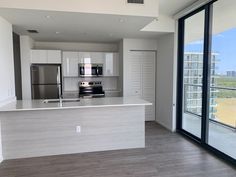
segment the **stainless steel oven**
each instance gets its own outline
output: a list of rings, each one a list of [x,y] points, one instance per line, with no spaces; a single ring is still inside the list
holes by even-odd
[[[102,82],[100,81],[86,81],[84,82],[79,82],[79,96],[82,97],[92,97],[90,98],[99,97],[103,97],[105,96],[105,92],[103,91]]]
[[[79,67],[79,76],[82,77],[98,77],[103,76],[103,65],[101,64],[80,64]]]

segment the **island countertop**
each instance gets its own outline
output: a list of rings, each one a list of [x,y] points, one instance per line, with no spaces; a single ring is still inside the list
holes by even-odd
[[[87,108],[100,107],[129,106],[140,106],[153,105],[149,102],[135,97],[106,97],[104,98],[84,99],[82,99],[78,102],[63,102],[62,104],[58,103],[44,103],[44,100],[20,100],[14,101],[10,103],[0,107],[0,112],[22,111],[45,110],[68,109],[76,109]]]

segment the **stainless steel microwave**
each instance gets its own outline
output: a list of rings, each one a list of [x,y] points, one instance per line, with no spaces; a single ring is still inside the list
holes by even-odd
[[[79,76],[82,77],[99,77],[103,76],[103,65],[101,64],[80,64],[79,67]]]

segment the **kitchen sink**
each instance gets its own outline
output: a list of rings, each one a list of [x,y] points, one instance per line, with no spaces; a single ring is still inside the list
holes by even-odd
[[[61,103],[70,102],[78,102],[81,100],[79,99],[60,99],[62,100],[58,99],[46,99],[48,100],[44,100],[43,103],[58,103],[63,102]]]

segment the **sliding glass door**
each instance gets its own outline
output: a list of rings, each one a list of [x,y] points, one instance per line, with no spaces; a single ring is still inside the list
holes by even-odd
[[[189,14],[179,20],[179,55],[178,98],[178,122],[177,126],[179,131],[199,142],[203,146],[215,152],[221,156],[230,160],[235,164],[236,154],[236,19],[236,0],[216,0],[209,3]]]
[[[195,136],[201,139],[202,109],[202,94],[203,64],[203,55],[204,45],[203,47],[204,33],[205,10],[202,10],[187,18],[184,22],[184,44],[183,67],[183,105],[182,114],[183,116],[182,127],[185,131],[189,132]]]
[[[209,122],[209,133],[208,144],[217,149],[236,159],[236,19],[235,21],[236,15],[236,0],[219,0],[212,5],[212,36],[211,42],[212,46],[211,55],[211,77],[210,92],[211,100],[209,105],[210,109]]]

